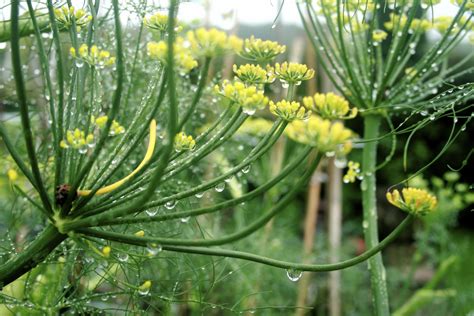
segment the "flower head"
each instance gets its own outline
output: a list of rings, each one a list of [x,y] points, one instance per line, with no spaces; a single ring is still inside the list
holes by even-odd
[[[378,29],[377,29],[372,32],[372,40],[377,43],[381,42],[386,39],[388,35],[385,31]]]
[[[174,145],[176,151],[179,152],[189,150],[193,150],[195,147],[196,143],[192,136],[191,135],[187,135],[183,132],[180,132],[175,136]]]
[[[106,246],[102,248],[102,255],[107,258],[110,257],[111,249],[111,247],[110,246]]]
[[[305,107],[325,119],[350,119],[354,118],[357,114],[357,108],[350,109],[348,101],[342,97],[330,92],[326,94],[321,94],[317,93],[311,97],[303,97],[303,103]]]
[[[8,176],[9,181],[13,182],[17,180],[19,176],[17,171],[16,170],[11,168],[12,169],[8,169],[7,174],[7,178]]]
[[[280,66],[279,62],[275,64],[275,76],[284,84],[292,84],[299,85],[303,81],[308,80],[314,77],[314,70],[309,68],[303,64],[283,62]]]
[[[347,154],[351,149],[351,140],[355,134],[349,129],[345,128],[341,122],[337,122],[333,123],[329,120],[323,119],[314,115],[304,122],[299,120],[291,122],[286,130],[287,136],[298,142],[312,146],[328,154]]]
[[[76,128],[74,131],[68,130],[66,133],[66,138],[65,140],[61,140],[60,145],[60,147],[65,148],[70,148],[77,149],[81,152],[86,150],[88,145],[92,144],[94,140],[94,136],[93,134],[89,134],[86,136],[84,131],[82,131]]]
[[[236,77],[243,82],[250,85],[270,83],[274,81],[275,78],[271,67],[267,70],[263,69],[261,66],[252,64],[241,65],[239,68],[234,63],[233,70]]]
[[[181,71],[188,72],[199,65],[194,58],[189,48],[185,47],[184,40],[182,37],[178,37],[174,44],[174,56],[174,61],[177,67]],[[149,42],[147,45],[147,52],[149,56],[153,58],[158,60],[166,65],[167,58],[168,46],[164,40],[159,42]]]
[[[272,101],[270,101],[270,106],[269,106],[271,113],[287,121],[301,120],[309,116],[311,112],[307,113],[304,107],[301,106],[299,102],[282,100],[275,103]]]
[[[161,33],[165,33],[167,31],[168,23],[168,16],[164,14],[158,13],[153,14],[153,15],[146,17],[143,18],[143,22],[145,26],[153,30],[157,30]],[[182,30],[182,26],[178,25],[175,29],[176,32],[180,32]]]
[[[389,202],[395,206],[405,211],[415,215],[425,215],[432,212],[436,208],[437,204],[437,198],[433,195],[422,189],[414,188],[409,187],[402,189],[402,195],[396,189],[391,192],[387,192],[386,197]]]
[[[78,53],[74,47],[71,47],[70,52],[71,56],[90,65],[92,67],[97,67],[102,68],[106,66],[112,66],[115,62],[115,57],[111,57],[110,52],[108,51],[99,49],[96,45],[89,46],[83,43],[79,48]]]
[[[358,162],[350,161],[349,161],[348,165],[348,169],[346,174],[344,175],[343,180],[344,183],[351,183],[355,182],[357,176],[358,177],[360,174],[360,165]]]
[[[75,21],[76,26],[78,29],[78,31],[92,20],[92,16],[88,14],[82,9],[76,10],[73,6],[69,7],[63,6],[61,8],[57,8],[53,11],[57,22],[64,28],[68,28],[72,26],[73,21]]]
[[[227,36],[227,34],[214,28],[208,29],[203,28],[199,28],[193,31],[189,31],[186,35],[187,41],[189,42],[191,50],[195,56],[199,56],[212,57],[223,54],[225,52],[234,50],[239,51],[242,44],[242,40],[235,36]]]
[[[257,39],[252,35],[249,39],[245,39],[244,41],[242,50],[237,53],[243,58],[254,61],[260,63],[270,62],[278,55],[285,52],[286,46],[273,41]]]
[[[268,103],[268,98],[264,96],[264,90],[259,89],[255,86],[245,86],[245,84],[239,81],[231,82],[225,80],[220,88],[217,84],[214,88],[215,92],[231,102],[237,104],[243,108],[244,113],[249,115],[253,115],[256,110],[260,110],[264,108]]]

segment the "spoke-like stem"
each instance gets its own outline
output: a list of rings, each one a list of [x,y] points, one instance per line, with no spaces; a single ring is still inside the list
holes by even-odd
[[[35,180],[36,186],[42,202],[48,213],[53,213],[51,201],[50,201],[42,179],[38,165],[38,163],[31,126],[27,101],[25,85],[22,70],[20,46],[19,11],[19,0],[13,0],[11,6],[11,47],[13,72],[20,110],[20,114],[23,134],[26,146],[28,156],[32,172],[32,175]]]

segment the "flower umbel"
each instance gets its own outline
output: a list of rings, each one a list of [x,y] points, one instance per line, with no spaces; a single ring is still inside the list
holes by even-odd
[[[425,215],[429,213],[433,212],[437,205],[437,198],[433,195],[422,189],[414,188],[408,187],[410,188],[403,188],[401,194],[396,189],[391,192],[387,192],[386,197],[389,202],[398,208],[414,215]]]
[[[71,56],[88,64],[92,67],[97,67],[102,68],[106,66],[112,66],[115,62],[115,57],[111,57],[110,52],[108,51],[99,49],[96,45],[89,46],[83,43],[79,48],[78,52],[75,51],[77,50],[73,47],[70,48],[70,52]]]
[[[60,147],[64,148],[68,148],[72,147],[73,149],[77,149],[84,153],[87,149],[87,145],[88,145],[92,144],[94,140],[94,136],[93,134],[89,134],[86,136],[84,131],[82,131],[76,128],[74,131],[68,130],[66,133],[66,140],[61,140],[60,145]]]
[[[348,165],[348,169],[346,174],[344,175],[343,180],[344,183],[351,183],[355,182],[356,178],[360,175],[360,165],[358,162],[350,161],[349,161]]]
[[[272,113],[277,116],[287,121],[301,120],[308,117],[312,113],[310,112],[308,113],[303,106],[301,106],[299,102],[282,100],[275,103],[271,100],[269,108]]]
[[[330,120],[326,120],[314,115],[305,121],[297,120],[292,122],[285,131],[290,138],[301,143],[316,147],[321,151],[326,152],[327,155],[339,154],[342,155],[347,154],[351,149],[351,140],[355,134],[349,129],[345,128],[341,122],[332,123]]]
[[[377,43],[381,42],[386,39],[388,35],[385,31],[379,29],[372,31],[372,40]]]
[[[252,35],[249,39],[245,39],[244,41],[242,50],[238,54],[243,58],[254,61],[258,63],[263,63],[272,61],[276,56],[280,54],[285,52],[286,46],[273,41],[257,39]]]
[[[174,60],[178,69],[181,71],[188,72],[194,68],[198,66],[198,62],[194,59],[189,48],[186,48],[184,44],[184,39],[181,37],[177,37],[174,46]],[[155,59],[158,59],[161,63],[165,64],[167,59],[168,45],[164,40],[159,42],[149,42],[147,45],[147,52],[149,56]]]
[[[74,21],[79,32],[82,27],[89,23],[92,19],[91,15],[87,14],[85,10],[81,9],[76,10],[73,6],[69,7],[63,6],[54,10],[54,14],[57,21],[63,28],[67,28],[71,27]]]
[[[280,66],[279,62],[275,64],[275,76],[284,84],[291,84],[300,85],[302,81],[308,80],[314,77],[314,70],[309,68],[303,64],[283,62]]]
[[[183,132],[179,132],[175,137],[175,150],[178,152],[189,150],[193,150],[195,147],[196,143],[192,136],[191,135],[187,135]]]
[[[201,56],[212,57],[223,54],[227,51],[240,51],[242,44],[242,40],[235,36],[227,36],[227,34],[214,28],[208,29],[202,28],[193,31],[189,31],[186,35],[187,39],[190,44],[191,50],[195,56]]]
[[[214,88],[215,92],[233,103],[237,104],[243,108],[244,113],[250,115],[254,114],[256,110],[260,110],[265,108],[268,103],[268,98],[264,96],[264,90],[259,89],[255,86],[245,86],[245,84],[239,81],[236,81],[232,83],[226,80],[222,84],[222,86],[216,85]]]
[[[342,97],[330,92],[331,93],[323,94],[317,93],[310,97],[303,97],[303,103],[305,107],[325,119],[350,119],[354,118],[357,114],[357,108],[350,109],[348,101]]]
[[[243,82],[250,85],[256,85],[261,84],[272,83],[275,79],[272,67],[268,70],[263,69],[261,66],[252,64],[241,65],[239,68],[234,63],[233,67],[233,71],[236,77]]]

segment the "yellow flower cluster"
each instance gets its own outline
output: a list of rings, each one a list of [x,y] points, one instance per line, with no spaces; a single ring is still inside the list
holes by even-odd
[[[262,63],[269,62],[275,58],[278,55],[285,52],[286,46],[273,41],[257,39],[252,35],[249,39],[245,39],[244,41],[242,50],[237,53],[244,58],[258,63]]]
[[[271,130],[273,123],[272,121],[262,118],[251,118],[244,121],[244,122],[238,130],[237,133],[241,133],[259,136],[263,136],[269,132]]]
[[[372,32],[372,40],[377,43],[381,42],[386,39],[388,35],[385,31],[378,29],[377,29]]]
[[[397,27],[397,30],[402,30],[408,22],[408,17],[404,14],[400,15],[392,13],[390,15],[390,20],[384,23],[384,27],[388,30],[393,30]],[[410,30],[416,32],[421,31],[423,32],[428,30],[431,26],[430,20],[424,19],[420,19],[414,18],[409,26]]]
[[[121,125],[115,120],[113,120],[109,133],[110,136],[121,134],[125,132],[125,128]],[[108,120],[108,116],[104,115],[103,115],[96,118],[93,115],[91,118],[91,123],[96,125],[99,128],[104,128]]]
[[[347,0],[340,3],[341,11],[349,12],[360,11],[358,12],[372,11],[376,2],[372,1],[348,0]],[[338,0],[319,0],[317,2],[322,11],[328,11],[332,13],[337,13],[337,6]]]
[[[307,118],[311,113],[306,112],[305,108],[301,106],[299,102],[282,100],[275,103],[271,100],[269,108],[272,113],[277,116],[285,120],[290,122],[296,120],[296,119],[301,120]]]
[[[229,36],[224,32],[218,30],[214,28],[208,29],[203,28],[199,28],[193,31],[189,31],[186,35],[186,37],[190,45],[191,50],[194,55],[197,56],[213,57],[224,53],[228,51],[240,51],[242,44],[242,40],[234,35]]]
[[[268,83],[272,83],[275,79],[273,72],[273,68],[268,65],[267,70],[263,69],[261,66],[252,64],[240,65],[242,66],[238,67],[234,63],[233,70],[236,77],[243,82],[250,85],[258,85]]]
[[[360,175],[360,165],[358,162],[350,161],[349,161],[348,165],[348,169],[346,174],[344,175],[343,180],[344,183],[351,183],[355,182],[356,178]]]
[[[174,147],[177,152],[179,152],[188,150],[192,150],[196,147],[196,143],[195,141],[191,135],[187,135],[183,132],[179,132],[175,137],[174,142]]]
[[[110,246],[104,246],[102,249],[102,254],[105,258],[109,258],[110,256],[111,250],[112,250]]]
[[[14,169],[9,169],[7,172],[7,176],[9,180],[9,181],[13,182],[17,180],[19,176],[17,171]]]
[[[54,10],[54,14],[57,21],[61,26],[59,27],[68,28],[72,25],[72,21],[75,21],[76,26],[78,31],[80,31],[81,27],[86,25],[92,20],[92,16],[88,14],[82,9],[77,10],[72,6],[68,8],[65,6],[60,7],[62,8],[57,8]]]
[[[87,150],[87,146],[90,146],[94,141],[94,136],[93,134],[89,134],[86,136],[84,132],[76,128],[74,131],[68,130],[66,134],[66,140],[61,140],[60,145],[61,148],[68,148],[72,147],[73,149],[77,149],[83,153]]]
[[[144,17],[143,22],[148,28],[159,31],[159,32],[163,33],[167,31],[168,20],[168,16],[163,14],[157,13],[155,13],[155,14],[148,17]],[[182,26],[177,26],[175,29],[176,32],[180,32],[182,30]]]
[[[465,3],[465,8],[469,10],[474,10],[474,2],[472,1],[467,1],[466,5]],[[450,2],[453,4],[460,6],[463,4],[464,0],[451,0]]]
[[[308,120],[304,121],[297,120],[289,124],[288,128],[286,130],[287,136],[298,142],[316,147],[321,151],[326,152],[327,155],[334,155],[332,154],[344,155],[348,153],[352,148],[351,140],[355,134],[349,129],[345,128],[341,122],[332,122],[313,115]]]
[[[193,57],[189,48],[185,47],[184,39],[182,37],[178,37],[174,44],[174,56],[174,61],[177,67],[180,71],[187,72],[198,66],[197,62]],[[168,45],[164,40],[159,42],[149,42],[147,45],[147,51],[149,56],[160,61],[165,64],[167,59]]]
[[[330,92],[331,93],[323,94],[317,93],[313,96],[303,97],[303,103],[306,108],[319,115],[325,119],[350,119],[354,118],[357,114],[357,108],[350,109],[348,101],[342,97]]]
[[[395,189],[391,192],[387,192],[386,197],[389,202],[398,208],[405,211],[415,215],[425,215],[431,212],[436,208],[437,204],[437,198],[425,190],[416,188],[409,188],[411,187],[402,189],[402,193]]]
[[[108,51],[99,49],[96,45],[93,45],[89,48],[87,44],[82,44],[79,48],[78,52],[75,51],[77,50],[73,47],[70,48],[70,52],[71,56],[88,64],[93,67],[97,66],[100,68],[113,65],[115,62],[115,57],[111,57],[110,52]]]
[[[453,18],[449,16],[438,16],[440,17],[436,17],[433,22],[433,28],[439,32],[441,33],[445,33],[453,22]],[[456,26],[454,26],[454,29],[456,29]]]
[[[314,77],[314,73],[315,73],[313,69],[309,69],[306,65],[302,64],[285,62],[281,64],[277,63],[275,65],[275,76],[285,85],[291,84],[300,85],[302,81],[308,80]]]
[[[232,83],[226,80],[222,84],[222,86],[217,85],[214,87],[215,93],[216,93],[229,100],[233,103],[237,104],[242,107],[244,114],[252,115],[258,110],[265,108],[268,103],[268,98],[264,96],[264,91],[259,89],[255,86],[245,86],[245,84],[239,81],[235,81]]]

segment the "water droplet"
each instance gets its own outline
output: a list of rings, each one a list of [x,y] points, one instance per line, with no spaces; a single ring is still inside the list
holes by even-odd
[[[181,218],[180,217],[180,221],[183,223],[188,223],[191,217],[189,216]]]
[[[87,147],[85,146],[80,148],[79,148],[78,152],[81,154],[83,154],[87,153]]]
[[[215,187],[215,191],[220,192],[224,191],[225,187],[225,182],[222,182],[218,184]]]
[[[366,179],[363,179],[361,182],[361,183],[360,187],[362,191],[366,191],[367,189],[367,183]]]
[[[162,251],[162,246],[155,243],[151,243],[147,245],[147,251],[150,256],[155,256],[160,252]]]
[[[245,165],[247,166],[243,167],[241,171],[242,171],[242,173],[246,174],[250,171],[251,167],[251,165]]]
[[[196,192],[195,197],[199,199],[202,198],[205,192],[203,191],[197,193]]]
[[[250,116],[254,115],[256,111],[256,109],[243,108],[242,112],[243,110],[243,114],[244,113]]]
[[[336,157],[334,160],[334,164],[336,167],[341,169],[346,167],[347,165],[347,160],[345,156],[341,156],[343,157]]]
[[[435,120],[435,115],[431,114],[433,115],[430,115],[429,119],[432,121]]]
[[[120,253],[117,255],[117,259],[121,262],[124,262],[128,261],[129,257],[130,256],[126,253]]]
[[[294,282],[298,281],[301,277],[302,276],[302,272],[294,269],[290,269],[286,270],[287,277],[292,281]]]
[[[177,202],[178,201],[172,200],[169,201],[165,203],[165,207],[170,210],[174,208],[176,206]]]
[[[143,296],[145,296],[149,294],[150,292],[150,288],[139,288],[138,291],[139,294]]]
[[[158,210],[158,208],[151,208],[153,209],[148,209],[144,212],[148,213],[146,214],[150,216],[155,216],[157,214]]]
[[[369,228],[367,227],[369,226],[367,221],[365,219],[362,223],[362,227],[365,229]]]
[[[75,66],[78,68],[82,68],[84,66],[84,62],[82,60],[78,59],[75,61]]]

